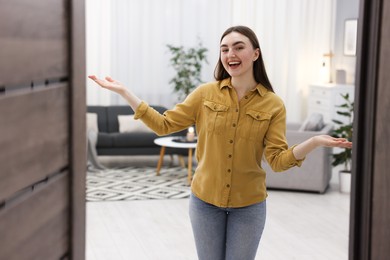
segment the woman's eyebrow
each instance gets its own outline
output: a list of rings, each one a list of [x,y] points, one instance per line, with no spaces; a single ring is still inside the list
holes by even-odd
[[[238,41],[232,44],[232,46],[234,46],[240,44],[246,44],[242,41]],[[223,48],[221,47],[228,47],[228,45],[226,44],[223,44],[219,47]]]

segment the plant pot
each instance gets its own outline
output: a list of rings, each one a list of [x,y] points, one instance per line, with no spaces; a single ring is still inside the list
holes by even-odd
[[[343,193],[350,193],[351,187],[351,172],[349,171],[340,171],[339,174],[339,184],[340,192]]]

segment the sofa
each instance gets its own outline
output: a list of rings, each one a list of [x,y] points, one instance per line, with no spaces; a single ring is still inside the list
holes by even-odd
[[[116,106],[87,106],[87,127],[88,131],[92,131],[97,133],[96,148],[96,152],[98,156],[139,155],[159,155],[161,147],[155,144],[154,141],[158,136],[143,124],[141,120],[133,120],[134,111],[127,105],[118,105]],[[165,154],[170,154],[187,155],[188,151],[185,149],[166,148]],[[160,113],[162,113],[168,109],[161,106],[151,106]],[[171,135],[185,136],[187,130],[182,131]]]
[[[265,160],[263,163],[263,168],[266,173],[266,182],[267,188],[272,189],[294,190],[324,193],[328,186],[331,178],[332,172],[331,160],[332,148],[326,147],[319,147],[307,155],[305,160],[300,167],[294,167],[284,172],[274,172]],[[316,135],[326,134],[330,135],[333,129],[333,124],[324,124],[318,131],[303,130],[300,123],[287,123],[287,128],[286,135],[289,146],[290,145],[298,144]]]

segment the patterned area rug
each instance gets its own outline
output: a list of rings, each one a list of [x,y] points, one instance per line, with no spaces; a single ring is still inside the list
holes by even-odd
[[[156,167],[128,167],[130,168],[117,169],[89,170],[87,174],[87,201],[91,202],[102,201],[140,200],[153,199],[179,199],[188,198],[190,194],[190,188],[187,184],[187,169],[180,167],[176,167],[162,168],[159,176],[156,176]]]

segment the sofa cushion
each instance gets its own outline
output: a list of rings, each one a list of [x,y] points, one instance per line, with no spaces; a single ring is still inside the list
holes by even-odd
[[[97,133],[99,132],[98,125],[98,117],[97,113],[87,113],[86,115],[86,119],[87,133],[91,132],[89,131],[95,131],[93,132]]]
[[[98,118],[98,128],[100,132],[108,132],[107,114],[107,110],[106,107],[102,106],[88,106],[87,108],[87,112],[90,113],[96,113]]]
[[[143,120],[136,120],[134,119],[134,115],[118,115],[119,131],[120,133],[131,132],[129,133],[136,132],[144,132],[148,133],[153,132],[152,130],[145,125],[142,121]]]
[[[325,125],[323,119],[323,115],[318,113],[312,113],[303,123],[299,129],[299,131],[320,131]]]
[[[114,140],[112,134],[99,132],[98,135],[97,147],[108,147],[110,148],[114,146]]]
[[[113,139],[113,145],[116,147],[154,147],[158,145],[154,144],[154,139],[158,138],[157,134],[151,133],[145,133],[133,132],[131,133],[115,133],[111,134]]]
[[[119,126],[118,119],[118,115],[130,115],[134,114],[134,113],[130,106],[108,106],[107,108],[107,112],[108,132],[111,133],[119,133]]]

